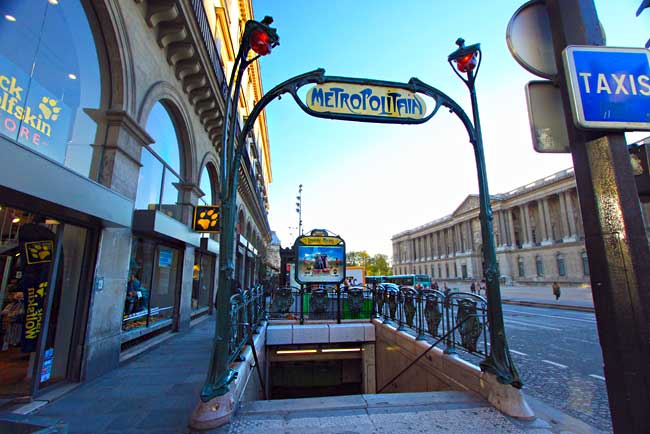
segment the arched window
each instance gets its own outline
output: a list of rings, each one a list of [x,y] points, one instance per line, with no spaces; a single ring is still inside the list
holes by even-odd
[[[563,254],[559,253],[556,255],[556,259],[558,274],[560,276],[566,276],[566,272],[565,259]]]
[[[200,203],[201,202],[207,205],[212,205],[218,200],[216,188],[216,180],[214,174],[215,172],[211,165],[207,164],[202,170],[199,182],[199,186],[205,195],[200,198]]]
[[[182,220],[182,210],[179,204],[179,194],[178,185],[182,183],[181,176],[181,167],[180,148],[177,130],[166,107],[159,101],[152,108],[146,125],[146,129],[153,139],[154,143],[142,149],[140,170],[135,205],[136,209],[157,209],[178,220]]]
[[[536,270],[537,274],[538,277],[542,277],[544,274],[544,266],[543,262],[542,257],[538,255],[538,256],[535,257]]]
[[[96,109],[100,107],[102,84],[95,38],[82,3],[77,1],[57,2],[42,0],[5,0],[0,3],[0,98],[0,135],[30,148],[84,175],[89,176],[97,126],[87,113],[87,109]]]
[[[517,261],[518,267],[518,276],[521,277],[525,277],[525,265],[524,260],[522,257],[518,257]]]
[[[583,269],[583,273],[585,276],[589,276],[590,274],[588,259],[588,257],[586,251],[582,251],[581,254],[582,265]]]

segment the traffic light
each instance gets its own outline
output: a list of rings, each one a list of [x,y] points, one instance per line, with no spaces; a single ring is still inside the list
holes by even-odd
[[[637,18],[645,8],[650,8],[650,0],[643,0],[640,5],[636,13]],[[646,48],[650,48],[650,39],[646,42],[645,46]]]

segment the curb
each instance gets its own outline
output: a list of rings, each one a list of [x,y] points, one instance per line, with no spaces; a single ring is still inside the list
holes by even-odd
[[[501,303],[505,304],[518,305],[534,307],[539,307],[552,308],[556,309],[577,311],[594,313],[595,309],[593,307],[570,305],[564,305],[548,303],[527,301],[523,300],[511,300],[503,299]]]

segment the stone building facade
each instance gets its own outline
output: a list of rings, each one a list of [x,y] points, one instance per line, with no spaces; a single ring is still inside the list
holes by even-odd
[[[0,330],[0,372],[10,363],[13,374],[0,380],[0,396],[36,396],[60,384],[89,380],[116,367],[126,353],[135,351],[150,337],[186,330],[212,311],[217,282],[218,236],[195,233],[191,228],[195,206],[219,204],[221,143],[227,83],[245,21],[253,17],[252,0],[8,0],[0,3],[0,155],[0,310],[8,306],[17,313],[29,299],[31,320],[13,314]],[[266,121],[263,114],[246,142],[239,170],[236,275],[245,287],[255,284],[271,233],[268,221],[268,186],[271,181],[270,150]],[[263,94],[259,64],[255,62],[244,76],[241,98],[236,103],[240,125]],[[19,331],[28,329],[33,339],[27,343]]]
[[[584,234],[573,169],[569,168],[505,193],[492,196],[493,224],[498,265],[502,282],[518,284],[546,285],[554,281],[566,284],[589,284],[589,267],[584,242]],[[478,195],[469,195],[452,214],[392,236],[393,250],[393,272],[397,274],[421,273],[430,275],[433,280],[482,279],[482,247]],[[644,204],[646,231],[650,230],[650,209]]]

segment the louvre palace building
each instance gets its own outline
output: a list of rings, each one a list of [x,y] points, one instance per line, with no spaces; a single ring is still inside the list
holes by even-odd
[[[547,285],[555,281],[567,285],[589,285],[589,266],[584,241],[584,234],[573,169],[569,168],[512,190],[506,193],[492,195],[493,227],[500,278],[503,283],[525,285]],[[478,195],[469,195],[451,214],[397,234],[392,237],[393,253],[393,274],[427,274],[436,281],[483,279],[482,262],[482,247]],[[642,204],[647,234],[650,230],[650,206]]]

